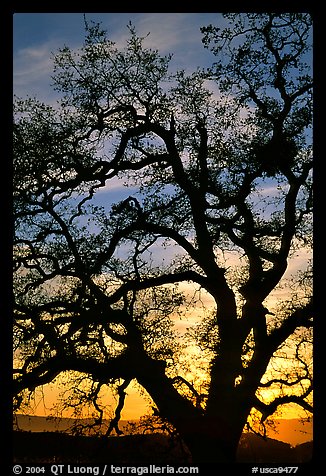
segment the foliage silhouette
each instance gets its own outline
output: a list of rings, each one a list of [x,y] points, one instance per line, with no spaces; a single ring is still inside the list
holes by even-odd
[[[169,72],[169,58],[146,46],[148,39],[139,37],[131,24],[126,48],[118,49],[98,24],[85,22],[86,35],[83,47],[77,51],[64,46],[54,57],[54,87],[63,97],[55,108],[31,99],[15,100],[14,149],[14,191],[15,241],[14,245],[15,343],[14,391],[17,407],[22,407],[36,389],[68,373],[71,386],[63,404],[77,410],[89,403],[100,422],[106,410],[102,399],[109,386],[117,392],[118,404],[109,430],[117,429],[127,389],[132,380],[148,393],[157,414],[172,425],[188,447],[194,462],[234,462],[239,441],[245,424],[261,431],[267,418],[285,404],[294,403],[310,413],[312,409],[311,331],[312,327],[311,265],[309,259],[288,279],[296,255],[312,248],[312,156],[311,137],[312,105],[311,54],[311,17],[305,13],[225,14],[226,28],[202,27],[204,46],[212,50],[212,68],[188,74],[184,71]],[[186,333],[178,323],[178,315],[198,320]],[[117,202],[111,199],[113,190],[123,183],[127,186]],[[212,303],[204,310],[198,306],[202,299]]]

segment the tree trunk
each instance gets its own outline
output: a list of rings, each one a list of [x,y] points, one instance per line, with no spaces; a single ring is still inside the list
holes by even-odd
[[[147,358],[142,361],[141,370],[137,377],[138,382],[148,391],[158,408],[161,416],[165,418],[173,425],[188,448],[192,456],[193,464],[220,463],[230,463],[235,462],[238,445],[247,416],[244,406],[235,404],[231,394],[227,400],[219,401],[214,415],[205,415],[204,411],[197,408],[186,398],[181,396],[174,387],[171,381],[165,374],[165,369],[161,362]]]
[[[192,456],[192,463],[197,464],[206,464],[235,463],[237,450],[242,431],[241,427],[231,429],[229,423],[224,419],[221,421],[209,419],[203,416],[200,420],[194,420],[189,423],[191,428],[181,431],[181,436],[188,448]]]

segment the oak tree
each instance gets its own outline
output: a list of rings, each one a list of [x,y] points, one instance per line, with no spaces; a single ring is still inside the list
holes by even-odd
[[[126,48],[118,48],[97,23],[87,23],[84,45],[78,50],[65,46],[54,55],[54,88],[62,95],[54,107],[32,99],[16,99],[13,136],[15,237],[14,242],[14,331],[15,351],[14,392],[18,409],[31,392],[65,374],[71,375],[79,396],[74,405],[90,401],[102,416],[101,396],[112,387],[118,392],[118,405],[109,430],[117,429],[128,385],[134,381],[150,395],[156,413],[174,427],[197,463],[234,461],[241,433],[256,417],[262,423],[284,404],[294,404],[312,413],[312,365],[311,354],[312,304],[310,251],[312,246],[312,141],[311,16],[306,13],[224,14],[224,27],[208,26],[202,28],[204,46],[212,52],[212,67],[192,73],[169,71],[170,58],[147,46],[150,39],[139,37],[131,24]],[[201,297],[211,304],[204,310],[198,305]],[[180,318],[189,320],[187,332],[180,325]]]

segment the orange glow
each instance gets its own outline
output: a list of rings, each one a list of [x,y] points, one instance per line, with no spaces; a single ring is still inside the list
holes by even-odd
[[[189,307],[185,307],[184,312],[174,317],[175,330],[181,340],[190,327],[198,323],[213,309],[214,303],[208,294],[201,290],[198,303]],[[69,383],[69,374],[49,384],[44,386],[42,390],[37,390],[32,409],[25,412],[38,416],[47,416],[56,414],[55,408],[59,401],[59,395],[65,380]],[[137,420],[144,415],[152,413],[152,401],[145,391],[141,391],[136,382],[131,382],[126,391],[125,404],[121,414],[121,420]],[[269,429],[267,436],[287,442],[301,442],[302,438],[308,442],[306,434],[298,431],[295,436],[293,426],[289,420],[297,420],[307,416],[297,405],[288,405],[283,409],[278,411],[276,418],[284,421],[279,427],[279,433]],[[198,388],[207,381],[207,358],[199,348],[189,344],[185,351],[184,356],[183,376],[190,381],[196,380],[195,386]],[[106,394],[101,396],[102,406],[104,410],[104,418],[110,418],[114,416],[117,405],[117,399],[113,393],[105,387]],[[272,389],[263,389],[260,396],[268,403],[276,396],[277,388]],[[288,369],[289,363],[274,356],[268,372],[273,370],[272,362],[276,368]],[[199,292],[191,285],[182,282],[182,291],[191,296]],[[75,417],[72,410],[67,409],[58,414],[63,417]],[[86,406],[82,417],[88,417]],[[311,426],[308,425],[308,440],[311,433]],[[274,302],[270,302],[268,307],[272,310]]]
[[[307,416],[298,406],[289,404],[277,413],[275,421],[272,416],[270,420],[274,421],[275,427],[267,425],[267,437],[288,443],[294,446],[313,439],[313,426],[311,421],[300,422],[300,419],[306,419]],[[149,395],[141,395],[136,384],[131,383],[127,389],[126,394],[125,405],[121,415],[121,421],[134,421],[147,414],[151,414],[151,403]],[[59,388],[52,384],[44,387],[42,397],[40,394],[35,399],[35,404],[30,413],[36,416],[47,416],[52,415],[51,409],[57,402],[59,395]],[[105,402],[109,409],[106,418],[113,417],[117,402],[113,395],[106,396]],[[72,411],[64,411],[61,416],[68,418],[74,416]],[[85,413],[84,417],[90,416]],[[260,415],[256,413],[259,419]]]

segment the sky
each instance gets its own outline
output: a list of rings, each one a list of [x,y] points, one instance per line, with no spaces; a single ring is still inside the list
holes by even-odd
[[[50,88],[52,68],[51,55],[65,44],[73,48],[81,46],[84,38],[84,20],[83,13],[14,13],[13,18],[13,67],[14,93],[24,98],[27,94],[48,102],[54,100],[55,94]],[[223,22],[223,16],[219,13],[86,13],[86,21],[100,22],[102,27],[108,31],[109,38],[122,46],[128,36],[127,26],[130,21],[135,27],[138,34],[142,36],[149,34],[147,41],[153,49],[157,49],[163,54],[173,53],[171,67],[189,70],[194,70],[198,67],[208,66],[214,58],[210,52],[203,47],[200,27]]]
[[[81,47],[84,40],[85,30],[84,13],[15,13],[13,17],[13,88],[16,95],[23,98],[30,97],[36,97],[40,100],[53,105],[58,97],[56,92],[51,88],[52,60],[52,55],[65,45],[74,48]],[[149,34],[146,40],[146,45],[158,50],[163,55],[173,54],[170,65],[172,69],[185,69],[191,72],[200,67],[208,67],[214,60],[212,53],[205,49],[201,41],[202,36],[199,28],[210,24],[221,25],[224,21],[221,13],[86,13],[85,17],[88,22],[99,22],[102,28],[107,30],[109,39],[115,41],[117,46],[124,47],[129,36],[129,32],[127,26],[130,22],[135,26],[137,34],[144,37]],[[116,180],[98,191],[94,199],[97,205],[106,206],[111,203],[119,201],[130,195],[130,188],[122,187],[122,181]],[[157,262],[161,262],[162,256],[168,252],[158,245],[155,250],[155,255]]]
[[[52,55],[65,45],[74,48],[81,47],[84,40],[85,30],[84,13],[14,13],[13,18],[13,91],[20,98],[35,97],[48,104],[54,105],[58,98],[57,94],[51,86],[51,76],[53,68]],[[201,43],[202,35],[199,28],[211,24],[220,24],[224,21],[221,13],[85,13],[86,22],[99,22],[102,28],[107,30],[109,39],[115,42],[117,46],[124,47],[129,36],[129,32],[127,26],[130,22],[135,26],[137,34],[144,37],[149,34],[146,40],[146,45],[158,50],[163,55],[173,54],[170,65],[172,69],[185,69],[191,72],[200,67],[208,67],[214,60],[214,56]],[[118,180],[112,182],[97,193],[95,198],[96,204],[104,206],[110,203],[120,201],[130,194],[130,190],[123,187]],[[155,256],[160,260],[163,252],[160,246],[156,251]]]
[[[83,13],[14,13],[13,18],[13,83],[14,93],[20,97],[34,96],[47,103],[54,104],[57,98],[56,93],[51,87],[52,61],[52,54],[65,45],[75,49],[82,45],[85,34]],[[212,64],[215,58],[209,50],[205,49],[201,41],[202,37],[200,27],[211,24],[222,26],[225,21],[221,13],[127,13],[86,13],[85,17],[88,22],[99,22],[103,28],[107,30],[109,38],[116,42],[116,46],[123,47],[128,36],[127,26],[130,21],[135,27],[138,34],[142,36],[149,35],[147,39],[148,46],[159,50],[161,54],[174,54],[170,64],[173,69],[185,69],[192,72],[198,67],[206,67]],[[109,189],[105,188],[96,196],[97,204],[101,205],[105,203],[120,200],[130,193],[130,189],[122,190],[121,184],[116,183],[116,187],[111,183]],[[291,267],[300,267],[300,258],[291,262]],[[307,260],[305,255],[303,261]],[[276,188],[273,182],[272,187]]]
[[[57,98],[56,93],[51,87],[52,62],[51,57],[60,48],[66,45],[72,48],[78,48],[83,44],[85,30],[83,13],[14,13],[13,18],[13,90],[16,95],[23,98],[30,97],[35,97],[46,103],[54,104]],[[165,55],[173,54],[170,66],[174,69],[185,69],[189,72],[210,65],[214,58],[210,52],[204,49],[201,39],[200,27],[223,22],[222,14],[216,13],[86,13],[86,21],[100,22],[102,28],[107,30],[109,39],[115,42],[117,47],[124,46],[128,35],[127,24],[131,22],[140,36],[148,36],[145,44]],[[126,419],[137,417],[144,412],[144,401],[135,390],[130,389],[127,399],[131,403],[125,406],[122,417]],[[43,401],[37,404],[36,414],[42,415],[47,413],[46,406],[50,406],[55,401],[57,390],[54,385],[46,391],[47,396],[45,406]],[[110,199],[116,201],[122,190],[118,188],[110,191]]]
[[[84,20],[83,13],[14,13],[13,18],[13,83],[14,93],[20,97],[34,96],[47,103],[54,103],[56,99],[56,92],[51,89],[52,59],[52,54],[65,45],[74,48],[80,47],[84,39]],[[208,67],[214,60],[214,56],[202,46],[200,27],[211,24],[218,25],[223,25],[223,16],[219,13],[86,13],[86,21],[100,22],[102,27],[108,31],[108,37],[116,42],[116,46],[123,46],[128,36],[127,26],[130,21],[135,26],[137,34],[145,36],[149,33],[147,45],[159,50],[161,54],[174,54],[170,65],[174,69],[185,69],[190,72],[200,67]],[[142,410],[142,402],[135,393],[133,403],[138,410]],[[135,415],[125,413],[123,418],[131,418]],[[39,414],[44,414],[40,407]]]

